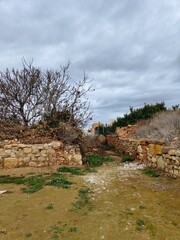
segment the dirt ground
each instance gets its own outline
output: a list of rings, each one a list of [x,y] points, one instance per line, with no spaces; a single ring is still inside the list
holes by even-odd
[[[0,191],[4,190],[8,190],[9,194],[4,193],[0,195],[0,239],[5,240],[22,240],[26,239],[39,240],[56,240],[60,239],[77,240],[146,240],[152,239],[163,240],[180,240],[180,179],[173,179],[163,175],[159,177],[155,178],[144,175],[141,170],[144,166],[135,162],[124,164],[117,162],[108,163],[100,167],[96,168],[97,173],[88,173],[83,176],[68,176],[74,184],[68,189],[57,188],[48,186],[37,192],[32,194],[21,193],[22,186],[13,184],[0,184]],[[26,175],[34,173],[42,174],[47,172],[51,173],[57,170],[54,168],[43,168],[39,169],[31,168],[23,169],[0,170],[0,175],[12,175],[20,176],[21,174]],[[73,204],[79,200],[78,191],[83,188],[89,188],[89,199],[84,207],[79,209],[74,209]]]

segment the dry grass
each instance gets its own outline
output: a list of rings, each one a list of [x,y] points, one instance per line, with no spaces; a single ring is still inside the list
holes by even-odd
[[[175,111],[168,111],[159,113],[155,115],[153,119],[146,121],[146,123],[137,129],[136,133],[136,137],[139,138],[150,138],[156,140],[164,140],[167,145],[172,147],[179,148],[180,146],[180,111],[179,109]]]

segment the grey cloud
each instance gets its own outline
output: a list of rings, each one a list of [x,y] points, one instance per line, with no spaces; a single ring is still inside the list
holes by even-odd
[[[86,1],[82,0],[55,0],[51,1],[45,0],[29,0],[25,1],[21,0],[0,0],[0,71],[6,67],[19,67],[21,64],[21,58],[24,57],[30,60],[33,58],[35,64],[43,68],[52,67],[56,68],[61,64],[65,64],[69,59],[72,62],[71,71],[73,81],[81,78],[84,70],[93,79],[93,86],[97,90],[90,96],[95,113],[94,121],[106,121],[110,118],[113,118],[128,111],[129,106],[141,107],[145,102],[150,103],[161,101],[165,101],[168,106],[179,103],[180,81],[180,47],[179,43],[180,31],[180,2],[177,0],[143,0],[113,0]]]

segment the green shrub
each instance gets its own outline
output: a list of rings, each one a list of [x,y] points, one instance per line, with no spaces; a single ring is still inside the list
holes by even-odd
[[[97,167],[101,165],[102,165],[102,159],[100,155],[96,154],[93,154],[86,157],[86,163],[91,167]]]
[[[93,167],[97,167],[102,165],[103,163],[115,161],[114,160],[112,157],[108,156],[101,156],[97,154],[93,154],[86,157],[86,162],[88,166]]]
[[[161,175],[159,173],[152,169],[143,169],[142,172],[147,175],[151,177],[158,177]]]

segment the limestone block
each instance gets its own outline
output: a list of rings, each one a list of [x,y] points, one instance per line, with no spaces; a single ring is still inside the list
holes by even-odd
[[[157,160],[157,164],[159,168],[164,169],[165,165],[165,163],[162,156],[160,156]]]
[[[12,147],[14,147],[18,148],[19,144],[18,143],[14,143],[13,142]]]
[[[176,166],[180,166],[180,161],[176,160],[175,164]]]
[[[178,170],[174,170],[174,174],[175,176],[179,176],[180,174],[180,172]]]
[[[2,157],[7,158],[7,157],[11,157],[11,149],[7,149],[9,150],[4,150],[1,154]]]
[[[152,162],[155,163],[157,162],[157,159],[154,157],[152,157]]]
[[[18,159],[16,158],[11,157],[9,158],[5,158],[4,161],[4,168],[10,169],[8,168],[14,168],[18,167]]]
[[[26,163],[30,162],[31,159],[28,155],[28,157],[23,157],[22,161]]]
[[[142,151],[142,148],[140,144],[137,149],[138,153],[142,153],[143,149]]]
[[[154,168],[158,167],[157,166],[157,163],[152,163],[151,167],[152,166]]]
[[[63,147],[63,143],[61,142],[55,141],[53,142],[52,142],[48,145],[50,146],[54,149],[59,149]]]
[[[49,147],[49,144],[44,144],[44,148],[46,151]]]
[[[69,154],[74,155],[75,153],[75,149],[70,149]]]
[[[178,150],[175,152],[176,156],[180,157],[180,150]]]
[[[29,161],[29,166],[32,167],[37,167],[37,162],[32,162],[34,161],[30,162]]]
[[[174,173],[174,171],[173,170],[169,170],[168,172],[173,175]]]
[[[41,162],[46,161],[46,158],[41,156],[39,158],[38,156],[38,161]]]
[[[52,157],[53,158],[51,158],[48,160],[52,163],[54,163],[58,160],[57,159]],[[58,157],[58,159],[59,159],[59,158]],[[64,161],[64,158],[63,159]],[[60,160],[61,160],[61,159],[60,158]]]
[[[37,166],[37,167],[41,167],[46,166],[45,162],[40,162],[42,163],[38,163]]]
[[[11,149],[12,147],[12,145],[8,144],[10,145],[6,145],[5,144],[4,149]]]
[[[150,144],[149,143],[148,148],[149,153],[153,155],[154,153],[154,144]]]
[[[13,152],[11,152],[11,157],[17,157],[17,153]]]
[[[172,149],[168,147],[163,147],[162,151],[164,155],[165,154],[169,154],[167,153]]]
[[[42,150],[44,149],[44,145],[42,144],[38,144],[36,145],[37,149]]]
[[[172,156],[172,160],[176,161],[177,157],[176,156]]]
[[[32,148],[28,147],[24,148],[23,152],[24,150],[24,153],[31,153],[32,152]]]
[[[14,146],[10,149],[14,152],[17,152],[18,151],[18,147],[14,147]]]
[[[25,148],[27,146],[24,144],[19,144],[18,147],[21,148]]]
[[[75,162],[81,165],[82,163],[82,156],[79,154],[75,154],[73,157],[74,162]]]
[[[33,155],[34,154],[38,154],[40,151],[37,147],[33,147],[32,150]]]
[[[47,155],[47,150],[43,149],[42,151],[41,149],[40,155],[42,156],[43,155]]]
[[[176,150],[170,150],[168,154],[171,156],[176,154]]]
[[[168,170],[172,170],[173,168],[173,166],[172,165],[168,165],[167,168]]]
[[[155,144],[154,149],[154,153],[158,155],[162,154],[163,146],[158,144]]]
[[[18,167],[23,167],[24,166],[23,161],[19,161],[18,163]]]

